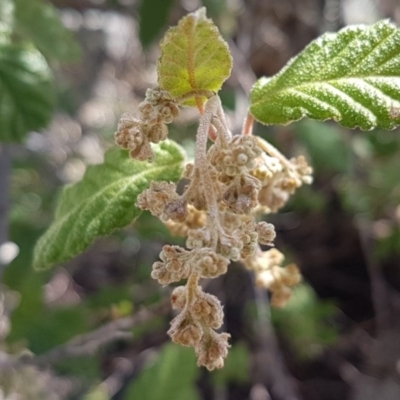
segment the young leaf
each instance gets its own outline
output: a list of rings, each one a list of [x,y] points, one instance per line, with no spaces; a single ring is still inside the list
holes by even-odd
[[[352,128],[359,127],[365,131],[376,127],[391,129],[400,123],[400,107],[400,30],[387,21],[381,21],[369,27],[364,25],[346,27],[337,34],[328,33],[323,35],[308,46],[281,71],[270,79],[262,78],[256,83],[251,92],[251,112],[256,119],[266,124],[287,124],[306,116],[320,120],[333,119],[344,126]]]
[[[110,234],[114,229],[122,227],[130,223],[140,214],[140,210],[135,205],[137,197],[142,191],[149,187],[151,181],[157,180],[176,181],[181,177],[183,166],[184,154],[182,149],[172,141],[166,141],[154,147],[156,158],[154,163],[142,162],[130,159],[126,151],[116,149],[112,149],[106,153],[104,164],[89,167],[82,181],[76,184],[66,187],[61,194],[54,222],[39,240],[34,251],[34,268],[39,269],[45,269],[70,259],[83,251],[99,236]]]
[[[227,45],[220,35],[218,30],[211,20],[206,17],[205,8],[201,8],[181,19],[177,27],[171,28],[166,34],[161,44],[161,56],[158,63],[158,81],[160,88],[168,91],[175,97],[184,95],[195,90],[218,91],[230,74],[232,65],[232,59]],[[192,99],[184,104],[189,105],[196,104]]]
[[[0,45],[0,141],[5,142],[14,142],[21,141],[29,131],[42,128],[48,123],[52,114],[55,97],[52,82],[52,77],[48,66],[45,60],[38,51],[31,49],[26,49],[5,43]]]

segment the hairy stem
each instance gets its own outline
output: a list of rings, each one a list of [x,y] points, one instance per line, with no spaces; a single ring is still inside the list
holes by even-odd
[[[285,167],[289,169],[290,169],[294,168],[292,166],[285,156],[281,153],[272,145],[261,138],[257,137],[258,144],[262,150],[266,152],[267,154],[280,160]]]
[[[198,272],[193,271],[190,275],[187,282],[187,294],[186,309],[190,309],[193,303],[196,298],[196,293],[198,289],[198,283],[200,276]]]
[[[195,167],[199,172],[200,177],[209,213],[209,218],[213,220],[218,218],[218,207],[214,189],[208,168],[207,151],[207,143],[209,130],[213,116],[214,116],[220,104],[219,96],[214,96],[207,101],[204,112],[200,120],[196,138],[195,163]]]

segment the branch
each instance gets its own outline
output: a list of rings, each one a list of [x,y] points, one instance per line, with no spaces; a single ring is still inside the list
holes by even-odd
[[[81,335],[75,337],[66,343],[54,348],[46,353],[38,356],[29,356],[25,355],[21,357],[3,359],[3,361],[0,356],[0,371],[6,369],[19,367],[25,365],[45,366],[54,364],[69,358],[78,357],[93,354],[98,351],[101,347],[117,340],[129,340],[133,338],[133,334],[127,331],[138,325],[144,324],[152,320],[154,317],[166,314],[170,311],[169,299],[167,299],[153,306],[143,308],[135,314],[131,316],[122,318],[108,323],[91,332]]]
[[[270,311],[268,298],[265,291],[256,286],[254,280],[254,275],[251,274],[252,279],[255,290],[255,298],[258,317],[258,329],[260,341],[261,341],[260,350],[256,355],[256,371],[259,382],[265,384],[274,400],[302,400],[293,384],[293,379],[288,372],[284,361],[280,351],[273,327],[270,320]]]
[[[375,312],[377,332],[379,334],[388,330],[392,327],[393,323],[391,312],[391,302],[388,287],[382,272],[382,268],[375,254],[375,241],[372,235],[372,223],[366,213],[362,214],[360,213],[355,219],[360,239],[362,249],[371,283],[371,290],[372,300]]]

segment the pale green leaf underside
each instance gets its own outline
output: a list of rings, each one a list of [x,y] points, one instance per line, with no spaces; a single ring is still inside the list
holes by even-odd
[[[371,26],[359,25],[346,27],[336,34],[326,33],[306,47],[304,51],[290,61],[288,65],[272,78],[261,78],[254,86],[251,93],[251,112],[256,119],[265,124],[286,124],[304,117],[321,120],[332,119],[347,127],[369,130],[376,127],[390,129],[400,124],[400,51],[400,30],[387,21],[381,21]]]
[[[79,183],[64,188],[59,200],[54,222],[39,240],[34,251],[34,268],[39,269],[45,269],[57,264],[68,260],[85,250],[97,237],[109,234],[115,229],[128,225],[140,214],[140,210],[135,205],[137,197],[142,191],[149,187],[152,180],[178,181],[183,171],[184,152],[178,145],[171,141],[166,141],[154,147],[156,158],[154,163],[142,162],[130,159],[126,150],[112,149],[106,153],[104,164],[88,167],[84,177]]]
[[[158,81],[160,88],[169,91],[175,97],[184,95],[194,90],[201,90],[218,91],[230,74],[232,66],[232,60],[227,44],[222,38],[216,26],[206,16],[204,7],[195,12],[188,15],[180,20],[178,26],[169,29],[160,45],[161,51],[161,56],[158,63]],[[193,100],[186,103],[193,105]]]

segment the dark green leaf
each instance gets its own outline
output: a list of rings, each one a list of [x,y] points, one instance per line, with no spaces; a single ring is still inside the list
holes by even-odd
[[[109,234],[115,229],[128,225],[140,214],[140,210],[135,205],[137,197],[142,191],[149,187],[151,181],[157,180],[176,181],[181,177],[183,166],[184,154],[182,149],[172,141],[166,141],[154,147],[156,158],[154,163],[142,162],[130,159],[127,152],[119,149],[112,149],[106,153],[104,164],[88,167],[82,182],[66,187],[62,192],[56,212],[55,221],[37,243],[34,253],[34,267],[38,269],[45,269],[57,264],[68,260],[85,250],[97,237]]]
[[[144,48],[148,47],[159,35],[167,24],[169,13],[175,0],[142,0],[139,11],[140,22],[139,23],[139,38]]]
[[[44,127],[48,122],[52,114],[55,98],[51,73],[45,60],[38,51],[31,49],[27,49],[8,44],[0,44],[0,141],[7,142],[14,142],[21,141],[28,132],[34,130]]]

